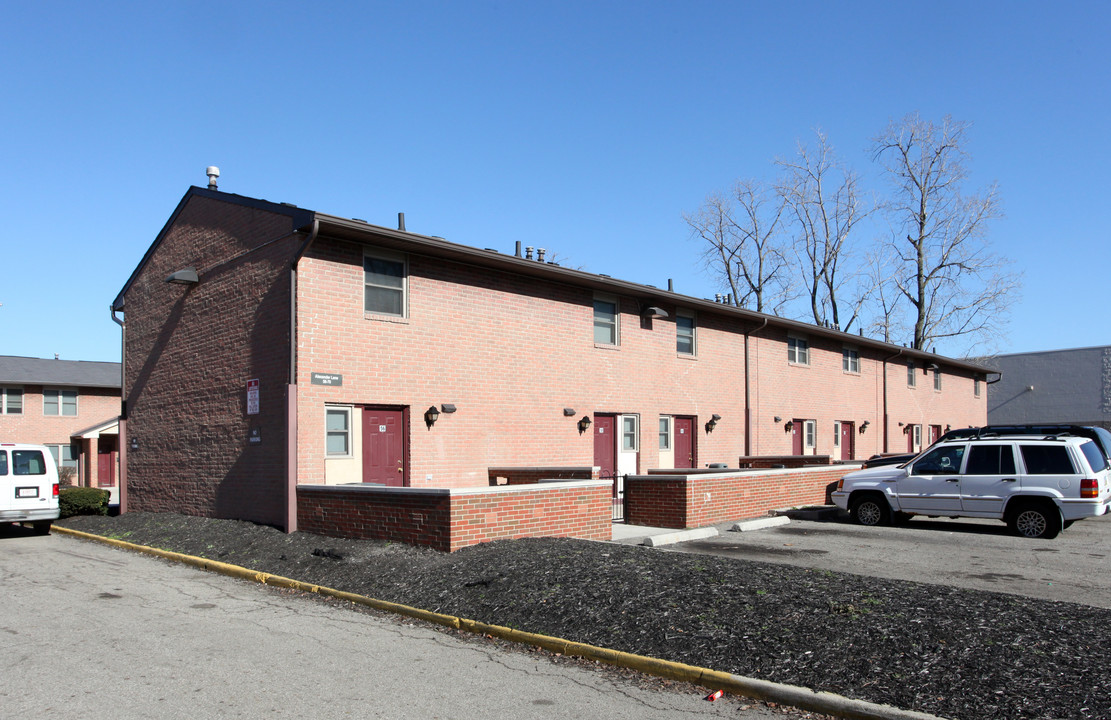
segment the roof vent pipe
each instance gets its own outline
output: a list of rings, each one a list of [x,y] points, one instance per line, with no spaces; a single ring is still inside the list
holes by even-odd
[[[522,248],[521,241],[516,241],[515,248],[515,256],[519,258],[522,256]]]
[[[404,232],[406,231],[405,216],[404,212],[398,212],[398,230]]]
[[[526,259],[531,260],[533,259],[533,254],[534,246],[526,246],[525,251],[526,249]]]
[[[537,248],[537,261],[544,262],[545,252],[546,254],[546,248]]]
[[[216,180],[220,174],[219,168],[216,166],[208,166],[206,169],[206,174],[209,179],[208,188],[211,190],[217,190],[218,188]]]
[[[669,292],[674,292],[673,280],[669,277],[667,287]]]
[[[718,294],[715,294],[715,302],[720,303],[722,302],[722,296],[720,293],[716,293]]]

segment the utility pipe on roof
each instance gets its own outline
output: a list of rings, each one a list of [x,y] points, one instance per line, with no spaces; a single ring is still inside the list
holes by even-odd
[[[744,383],[744,399],[745,405],[744,409],[745,419],[745,456],[752,456],[751,440],[752,430],[750,400],[750,373],[749,350],[749,340],[750,336],[763,330],[769,324],[769,318],[765,317],[762,324],[758,327],[744,333],[745,378]]]

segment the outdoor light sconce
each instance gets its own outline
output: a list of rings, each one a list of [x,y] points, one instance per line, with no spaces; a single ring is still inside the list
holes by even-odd
[[[928,374],[928,372],[932,371],[936,371],[940,368],[936,363],[931,363],[924,367],[924,374]]]
[[[870,424],[868,420],[865,420],[861,425],[859,431],[860,434],[864,434],[866,430],[869,425]]]
[[[457,409],[456,405],[448,403],[441,406],[441,412],[447,414],[456,413]]]
[[[908,424],[903,427],[903,433],[906,434],[910,434],[912,427],[913,426]]]
[[[947,424],[945,427],[945,431],[946,433],[950,432],[951,428],[951,425]]]
[[[431,428],[439,418],[440,413],[435,406],[430,406],[428,410],[424,414],[424,419],[427,427]]]
[[[773,419],[775,423],[779,424],[782,420],[783,419],[779,416],[775,416]]]
[[[785,432],[789,432],[793,429],[794,425],[794,424],[793,420],[789,420],[784,424],[784,428]]]
[[[720,414],[712,414],[711,419],[706,423],[705,427],[707,433],[713,432],[713,431],[717,423],[721,418]]]
[[[565,407],[563,410],[563,416],[568,417],[575,416],[576,412],[574,408]]]
[[[172,284],[193,285],[199,283],[199,277],[195,269],[190,267],[182,269],[172,273],[166,277],[165,282]]]
[[[587,431],[590,426],[592,421],[591,421],[590,417],[584,415],[578,422],[577,424],[580,435]]]
[[[642,310],[641,317],[645,319],[661,318],[665,318],[669,317],[668,312],[657,306],[647,306]]]

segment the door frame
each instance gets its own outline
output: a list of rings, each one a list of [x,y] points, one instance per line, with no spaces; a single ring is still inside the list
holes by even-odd
[[[411,469],[410,406],[392,405],[363,404],[358,405],[361,423],[361,442],[362,446],[360,460],[360,476],[365,479],[365,466],[367,425],[365,421],[366,411],[380,411],[401,412],[402,448],[401,452],[402,458],[402,478],[401,487],[411,487],[410,477]]]

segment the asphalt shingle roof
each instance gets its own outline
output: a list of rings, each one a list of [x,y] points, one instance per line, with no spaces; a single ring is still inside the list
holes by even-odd
[[[57,360],[9,356],[0,356],[0,383],[82,387],[121,388],[121,363],[110,362]]]

